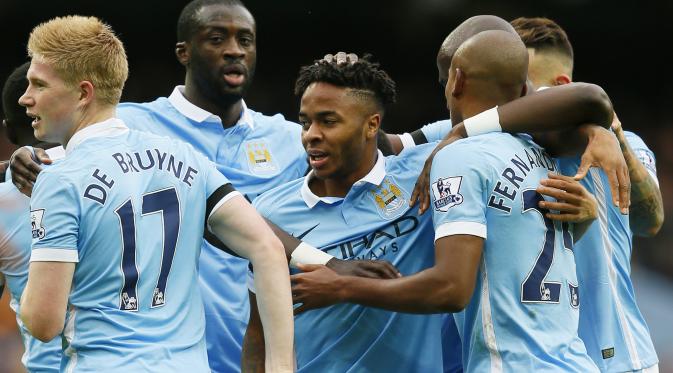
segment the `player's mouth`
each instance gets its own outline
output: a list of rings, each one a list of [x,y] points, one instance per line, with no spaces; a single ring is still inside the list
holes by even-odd
[[[222,70],[223,76],[226,83],[230,86],[234,87],[238,87],[244,84],[246,77],[247,73],[247,69],[242,65],[236,64],[225,66]]]
[[[324,166],[327,162],[329,158],[328,154],[322,151],[318,150],[308,150],[307,152],[310,166],[314,169],[318,169]]]
[[[41,120],[41,117],[35,114],[29,112],[25,113],[30,117],[34,119],[33,120],[30,125],[34,128],[38,125]]]

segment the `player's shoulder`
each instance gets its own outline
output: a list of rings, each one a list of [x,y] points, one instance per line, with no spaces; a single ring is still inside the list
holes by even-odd
[[[301,200],[301,190],[304,184],[306,176],[280,185],[265,192],[258,196],[253,202],[253,206],[261,212],[263,212],[266,217],[273,211],[277,211],[277,209],[292,203],[296,203]]]
[[[133,114],[152,113],[163,110],[171,104],[166,97],[160,97],[153,101],[140,103],[130,102],[122,102],[117,105],[117,110],[118,116],[125,114]]]
[[[283,131],[290,132],[294,133],[301,132],[301,126],[297,123],[287,120],[283,115],[279,113],[272,115],[267,115],[253,110],[248,107],[248,111],[252,117],[254,122],[254,126],[261,129],[277,131]]]
[[[388,172],[398,169],[414,169],[419,173],[424,163],[438,144],[438,142],[433,142],[431,143],[418,145],[410,148],[405,148],[397,155],[392,155],[386,156],[386,168]]]
[[[638,149],[646,149],[651,151],[643,139],[637,134],[633,132],[624,130],[624,135],[631,148],[635,150]]]

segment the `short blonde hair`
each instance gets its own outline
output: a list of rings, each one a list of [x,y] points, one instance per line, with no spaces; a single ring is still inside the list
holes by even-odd
[[[107,104],[115,105],[119,102],[124,84],[128,76],[128,64],[123,44],[116,36],[109,25],[105,24],[96,17],[67,16],[58,17],[37,26],[31,32],[28,43],[28,53],[31,58],[51,65],[68,84],[76,84],[82,81],[90,81],[96,89],[96,96],[99,102]]]

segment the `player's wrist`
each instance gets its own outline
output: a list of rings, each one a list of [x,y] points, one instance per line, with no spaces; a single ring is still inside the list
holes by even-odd
[[[298,264],[319,264],[326,265],[328,261],[329,261],[335,257],[326,253],[302,241],[292,253],[290,261],[289,263],[291,268],[296,268]]]
[[[502,132],[502,127],[500,123],[499,114],[497,105],[496,107],[489,109],[463,121],[463,125],[467,136],[470,137],[493,132]]]

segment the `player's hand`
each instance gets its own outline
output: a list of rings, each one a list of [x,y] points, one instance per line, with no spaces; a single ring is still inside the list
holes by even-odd
[[[10,167],[13,183],[20,192],[30,197],[32,192],[32,189],[36,180],[37,176],[42,170],[38,163],[43,164],[51,164],[52,161],[44,150],[40,148],[34,148],[36,159],[33,158],[33,155],[30,150],[25,147],[21,147],[13,153],[10,159]]]
[[[339,275],[363,277],[379,279],[391,279],[401,277],[399,272],[390,262],[381,260],[344,260],[333,258],[326,263],[326,266],[334,271]]]
[[[9,161],[0,161],[0,175],[2,175],[2,179],[1,177],[0,182],[4,182],[4,175],[5,175],[7,170],[9,167]]]
[[[340,302],[342,298],[340,295],[341,291],[340,287],[338,283],[339,274],[324,265],[314,265],[298,264],[297,267],[304,272],[290,276],[292,287],[292,298],[294,304],[302,304],[293,310],[296,315],[312,309],[326,307]]]
[[[630,181],[628,167],[625,160],[616,137],[611,131],[597,126],[591,126],[589,134],[589,141],[581,159],[581,163],[574,180],[580,180],[585,177],[591,167],[600,167],[607,175],[611,190],[614,205],[619,207],[622,214],[628,214],[628,209],[630,205]]]
[[[415,184],[409,203],[412,208],[417,201],[419,204],[419,209],[418,214],[421,215],[429,208],[430,202],[430,197],[429,193],[430,189],[430,174],[433,160],[436,153],[446,146],[465,137],[460,131],[455,129],[459,126],[455,126],[451,131],[435,148],[425,162],[424,166]]]
[[[335,54],[327,54],[323,57],[322,61],[326,61],[328,63],[336,62],[337,65],[342,64],[353,64],[357,62],[359,58],[357,54],[351,53],[342,52],[338,52]]]
[[[557,202],[545,201],[540,201],[539,207],[550,210],[559,211],[557,212],[548,212],[544,215],[550,219],[557,221],[579,223],[596,219],[598,215],[597,209],[598,207],[595,197],[587,191],[585,187],[571,177],[549,173],[549,179],[544,179],[540,181],[541,185],[536,190],[541,194],[550,197],[555,198]]]

